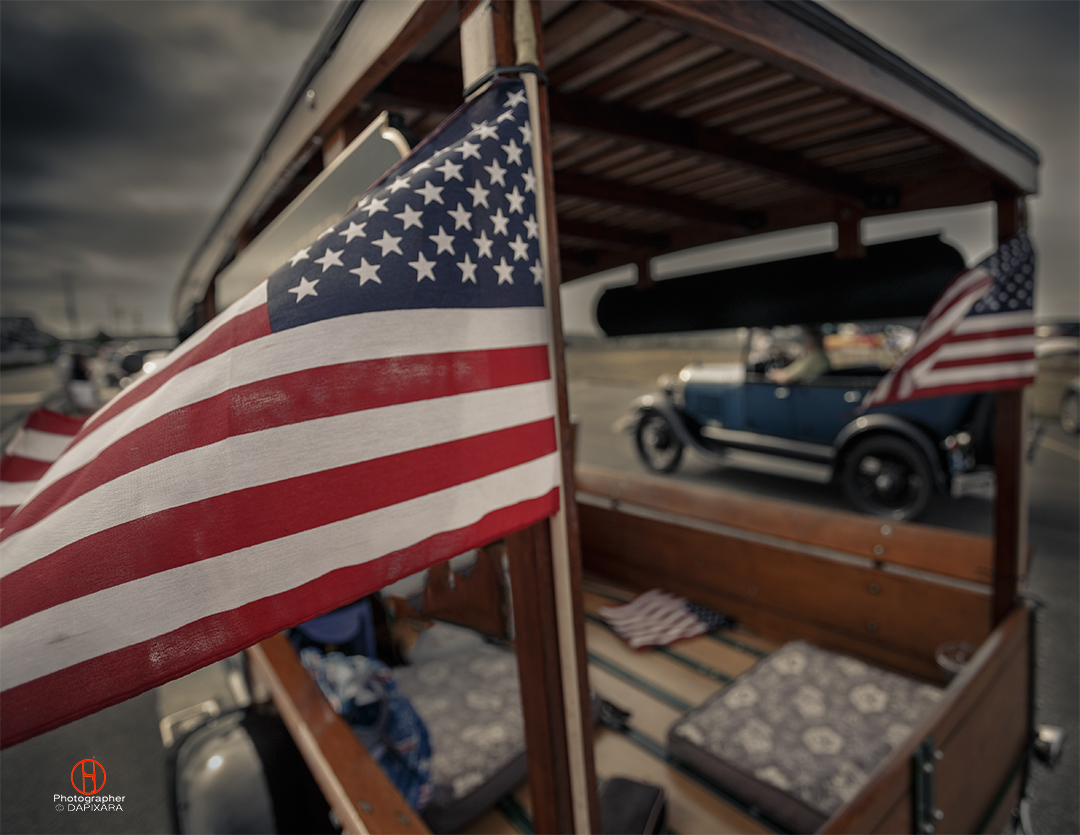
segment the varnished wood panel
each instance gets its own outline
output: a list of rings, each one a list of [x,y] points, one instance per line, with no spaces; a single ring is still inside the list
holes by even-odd
[[[868,647],[886,648],[932,664],[937,646],[948,640],[962,640],[978,645],[989,632],[989,599],[987,595],[788,550],[775,546],[582,504],[579,508],[585,564],[591,570],[641,589],[656,586],[729,612],[769,635],[763,614],[779,615],[865,642]]]
[[[916,524],[889,522],[869,516],[744,495],[737,492],[679,482],[659,477],[617,472],[587,465],[578,465],[576,469],[578,488],[582,492],[618,503],[628,503],[815,546],[823,547],[866,558],[970,581],[990,583],[992,568],[992,542],[988,537]]]
[[[509,637],[507,614],[508,589],[504,587],[501,561],[506,551],[501,542],[479,549],[476,562],[467,576],[453,571],[449,561],[437,564],[429,569],[421,613],[424,617],[440,619],[475,629],[493,637],[504,638]]]

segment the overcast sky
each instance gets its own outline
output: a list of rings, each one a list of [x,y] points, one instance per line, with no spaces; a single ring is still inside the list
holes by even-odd
[[[4,0],[0,5],[0,232],[0,303],[5,314],[32,314],[43,329],[68,336],[62,281],[69,275],[76,290],[79,331],[172,331],[169,302],[183,265],[244,171],[258,142],[333,8],[325,2],[103,2]],[[1038,313],[1078,317],[1078,276],[1080,88],[1080,4],[1069,0],[925,0],[921,2],[830,0],[828,7],[941,82],[1038,149],[1043,158],[1041,195],[1032,201],[1032,230],[1040,256]],[[941,227],[973,259],[990,245],[992,217],[986,208],[867,228],[870,240]]]
[[[5,0],[0,4],[0,200],[2,204],[2,305],[4,313],[31,312],[44,330],[68,336],[61,276],[71,275],[77,291],[78,323],[83,334],[112,329],[171,332],[170,299],[182,268],[241,175],[275,111],[333,9],[331,2],[64,2]]]

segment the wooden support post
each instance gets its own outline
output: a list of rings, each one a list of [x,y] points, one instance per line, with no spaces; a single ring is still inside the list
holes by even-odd
[[[554,589],[549,526],[545,523],[539,523],[506,538],[512,592],[515,642],[523,704],[528,765],[535,832],[540,833],[566,833],[575,831],[570,784],[569,756],[564,731],[566,720],[564,706]]]
[[[329,135],[324,141],[322,147],[323,165],[325,169],[332,163],[335,158],[343,152],[347,145],[349,140],[346,130],[344,126],[340,126],[333,131]]]
[[[635,284],[635,289],[641,290],[650,289],[656,283],[651,274],[651,258],[644,256],[637,260],[637,280]]]
[[[837,223],[838,239],[836,257],[841,260],[849,260],[862,258],[866,256],[866,248],[861,241],[860,232],[861,216],[849,206],[845,205],[838,208],[837,217]]]
[[[535,832],[542,833],[590,832],[599,829],[590,704],[584,636],[584,603],[581,585],[581,562],[573,477],[573,450],[566,384],[559,298],[559,268],[546,88],[538,85],[535,74],[523,77],[529,95],[530,117],[534,127],[532,150],[538,185],[537,202],[549,329],[549,356],[555,393],[562,475],[560,511],[552,518],[506,539],[514,607],[515,637],[520,674]],[[463,82],[466,88],[494,67],[533,63],[542,68],[539,4],[525,0],[482,0],[464,7],[461,28]]]
[[[1025,390],[999,392],[995,397],[995,460],[996,482],[994,562],[992,627],[999,625],[1015,606],[1022,558],[1026,554],[1028,535],[1028,492],[1026,460],[1027,413]],[[1025,228],[1023,199],[1013,195],[997,200],[998,242],[1003,243]]]

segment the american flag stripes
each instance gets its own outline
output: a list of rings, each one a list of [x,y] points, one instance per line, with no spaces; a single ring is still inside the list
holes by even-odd
[[[6,448],[0,462],[0,527],[4,524],[13,511],[29,497],[36,483],[70,443],[84,422],[86,418],[68,416],[40,406],[29,413],[18,431]]]
[[[666,646],[676,641],[707,633],[721,627],[733,625],[733,621],[724,614],[703,606],[692,604],[684,598],[657,589],[653,589],[640,595],[626,605],[602,607],[597,611],[607,624],[634,649],[655,646]]]
[[[0,631],[3,745],[8,745],[168,681],[382,587],[389,582],[549,516],[558,509],[558,469],[528,111],[522,82],[506,79],[461,109],[361,198],[356,209],[169,356],[165,364],[94,414],[2,531]]]
[[[994,254],[972,269],[964,271],[950,284],[920,325],[913,347],[864,399],[861,409],[904,400],[1021,388],[1033,382],[1036,373],[1033,305],[1034,287],[1034,255],[1028,235],[1024,232],[1003,244]]]

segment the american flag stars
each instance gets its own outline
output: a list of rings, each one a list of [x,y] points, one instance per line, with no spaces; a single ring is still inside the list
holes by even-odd
[[[313,281],[309,281],[305,278],[301,276],[300,283],[297,287],[290,288],[288,292],[296,294],[296,301],[298,302],[303,298],[307,296],[317,296],[318,294],[315,288],[319,282],[319,278]]]
[[[293,310],[310,308],[313,319],[340,314],[335,309],[390,309],[401,306],[494,306],[542,303],[543,268],[540,259],[539,225],[536,218],[536,176],[531,161],[532,133],[525,94],[519,82],[503,82],[483,111],[468,115],[456,129],[433,135],[361,199],[352,213],[333,228],[334,237],[302,249],[271,279],[271,292],[279,279]],[[449,296],[440,296],[441,285],[455,285]],[[322,283],[315,289],[311,274],[316,268]]]

